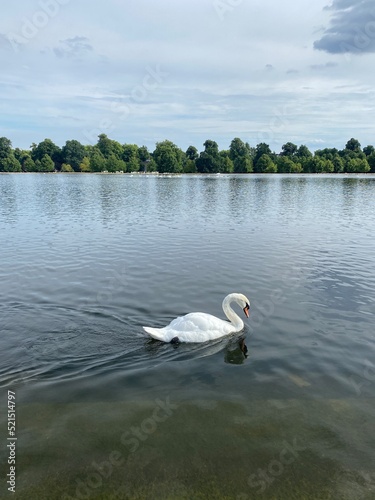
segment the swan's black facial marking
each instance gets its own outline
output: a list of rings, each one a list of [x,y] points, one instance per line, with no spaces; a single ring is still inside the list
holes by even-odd
[[[246,359],[249,356],[247,355],[248,349],[245,343],[245,339],[241,339],[239,344],[240,346],[240,348],[243,353]]]
[[[173,338],[170,342],[172,344],[179,344],[180,342],[178,337],[177,336]]]
[[[246,305],[243,310],[247,318],[249,317],[249,312],[250,306],[247,302]]]

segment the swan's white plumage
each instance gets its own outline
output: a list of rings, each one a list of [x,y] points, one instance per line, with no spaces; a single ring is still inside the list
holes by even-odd
[[[203,342],[216,339],[235,332],[241,331],[244,326],[242,321],[229,305],[232,301],[236,302],[243,308],[251,303],[243,294],[230,294],[223,300],[223,309],[225,313],[230,321],[225,321],[212,315],[200,312],[190,313],[184,316],[175,318],[170,324],[162,328],[142,327],[152,337],[161,341],[168,342],[177,337],[180,342]]]

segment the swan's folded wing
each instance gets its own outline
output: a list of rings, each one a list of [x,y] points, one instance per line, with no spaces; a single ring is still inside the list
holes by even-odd
[[[235,329],[231,323],[222,320],[214,316],[204,313],[191,313],[184,316],[175,318],[170,324],[163,328],[142,327],[153,338],[166,342],[170,342],[173,338],[177,337],[180,342],[204,342],[222,337],[235,331]]]
[[[176,318],[167,328],[173,330],[173,337],[178,337],[181,342],[204,342],[218,338],[228,334],[234,331],[233,326],[228,322],[208,314],[207,313],[196,313],[190,313],[185,316]]]

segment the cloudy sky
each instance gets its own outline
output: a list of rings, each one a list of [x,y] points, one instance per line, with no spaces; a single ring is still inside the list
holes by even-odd
[[[239,137],[253,145],[266,141],[276,152],[287,141],[308,145],[313,150],[325,147],[343,147],[350,137],[358,138],[363,146],[375,143],[375,0],[109,0],[94,2],[87,0],[17,0],[17,2],[3,2],[0,23],[0,100],[1,106],[0,135],[11,139],[14,147],[26,148],[48,137],[61,146],[69,139],[77,139],[86,144],[94,144],[100,132],[123,143],[145,144],[152,150],[156,141],[170,139],[184,149],[193,143],[200,151],[206,138],[216,140],[222,149],[227,148],[232,138]]]

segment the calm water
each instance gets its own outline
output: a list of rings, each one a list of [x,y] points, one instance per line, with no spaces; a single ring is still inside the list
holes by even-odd
[[[231,176],[163,178],[117,175],[29,175],[0,175],[0,325],[1,461],[0,497],[8,497],[5,481],[8,472],[5,417],[7,389],[17,393],[16,495],[11,498],[34,499],[76,498],[183,499],[371,499],[375,498],[374,415],[375,376],[374,345],[375,295],[375,176]],[[251,299],[251,315],[242,334],[205,344],[175,346],[148,340],[141,325],[162,326],[178,315],[199,310],[223,317],[221,302],[226,294],[235,291],[244,293]],[[239,345],[243,337],[249,351],[246,359]]]

